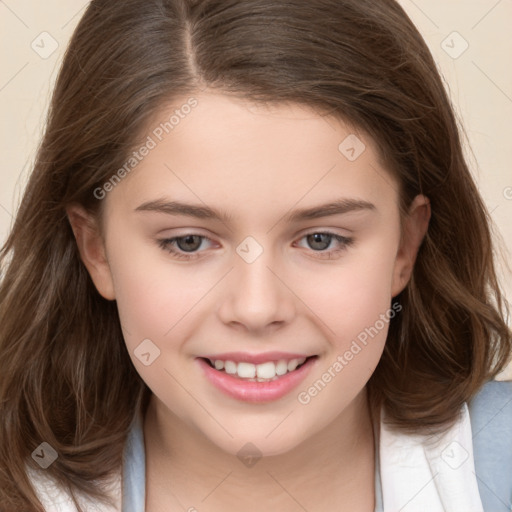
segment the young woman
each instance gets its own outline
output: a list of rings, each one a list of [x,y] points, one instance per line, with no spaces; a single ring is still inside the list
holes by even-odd
[[[488,214],[466,164],[454,115],[432,58],[422,38],[399,5],[391,0],[250,1],[178,0],[92,1],[73,35],[54,91],[46,132],[14,226],[3,249],[0,297],[0,496],[1,510],[249,511],[480,511],[508,504],[512,482],[503,471],[508,460],[484,457],[492,449],[503,458],[511,456],[506,415],[512,394],[509,383],[490,382],[510,359],[512,344],[507,305],[496,278]]]

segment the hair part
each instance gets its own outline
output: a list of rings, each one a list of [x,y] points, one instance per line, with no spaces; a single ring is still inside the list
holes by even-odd
[[[367,386],[372,407],[385,406],[392,426],[405,432],[434,432],[448,427],[457,419],[461,406],[504,367],[512,350],[511,332],[507,325],[508,307],[496,277],[490,228],[492,222],[465,161],[455,116],[433,59],[423,39],[400,6],[392,0],[318,0],[314,2],[258,0],[126,0],[122,2],[92,0],[74,33],[59,73],[48,114],[45,133],[13,227],[0,255],[3,277],[0,287],[0,442],[0,510],[42,510],[25,472],[25,463],[38,470],[29,455],[44,440],[60,455],[46,471],[74,496],[76,491],[105,501],[106,495],[96,482],[106,480],[118,470],[129,426],[138,408],[146,408],[151,392],[137,373],[126,350],[116,304],[99,296],[81,259],[66,214],[66,206],[78,202],[101,219],[103,202],[93,195],[124,163],[161,107],[207,88],[255,102],[300,104],[341,119],[374,138],[383,161],[400,183],[400,208],[403,216],[417,193],[430,198],[432,211],[429,229],[418,254],[411,282],[397,298],[403,311],[391,321],[385,351]]]

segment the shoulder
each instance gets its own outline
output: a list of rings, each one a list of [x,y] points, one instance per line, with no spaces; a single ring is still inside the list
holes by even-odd
[[[493,380],[485,383],[475,396],[468,402],[473,436],[473,440],[488,438],[491,432],[503,434],[512,434],[512,381],[497,381]]]
[[[34,469],[27,464],[26,471],[28,477],[45,512],[77,512],[77,508],[70,494],[61,487],[57,482],[46,475],[43,470],[38,470]],[[104,504],[83,496],[79,496],[79,502],[81,507],[88,512],[121,512],[121,473],[112,482],[108,490],[109,494],[115,501],[115,507],[108,507]]]
[[[512,506],[512,381],[493,381],[486,383],[468,403],[471,424],[476,475],[482,502],[487,504],[485,509],[496,511],[510,511]]]

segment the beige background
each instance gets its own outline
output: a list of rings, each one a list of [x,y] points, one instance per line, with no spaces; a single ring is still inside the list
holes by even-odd
[[[399,0],[425,38],[446,81],[459,118],[467,134],[467,154],[480,189],[508,253],[507,257],[510,262],[512,251],[512,140],[512,41],[510,25],[512,18],[512,0]],[[89,2],[82,0],[59,1],[55,0],[0,0],[0,43],[2,63],[0,71],[0,106],[2,118],[0,149],[2,164],[0,175],[0,243],[5,240],[39,141],[51,90],[62,55],[73,30]],[[502,271],[502,280],[508,299],[512,302],[512,276]],[[512,378],[512,364],[501,377]]]

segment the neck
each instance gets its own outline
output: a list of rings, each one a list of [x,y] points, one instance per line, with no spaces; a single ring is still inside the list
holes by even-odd
[[[167,507],[173,500],[186,510],[192,505],[208,511],[251,509],[259,505],[262,511],[272,507],[282,511],[304,509],[329,511],[351,506],[351,510],[374,511],[374,436],[365,388],[339,416],[335,418],[325,427],[288,452],[279,455],[262,457],[254,464],[244,465],[236,454],[226,453],[198,431],[173,414],[161,401],[152,396],[144,421],[144,433],[146,449],[146,485],[147,503],[165,503]],[[147,511],[159,510],[156,505]]]

